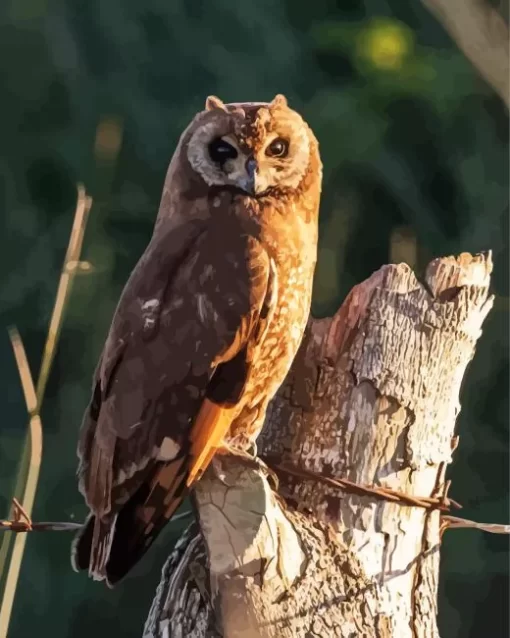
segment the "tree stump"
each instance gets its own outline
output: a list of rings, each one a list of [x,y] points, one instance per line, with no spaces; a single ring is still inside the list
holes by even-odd
[[[352,290],[333,318],[310,319],[303,343],[286,380],[271,405],[258,444],[259,455],[278,473],[279,485],[261,468],[252,467],[238,457],[222,457],[222,476],[209,469],[194,490],[196,521],[188,528],[168,560],[144,630],[144,638],[262,637],[266,638],[361,637],[432,638],[438,636],[436,620],[442,509],[447,506],[445,473],[457,441],[453,431],[460,408],[459,396],[462,380],[493,299],[489,295],[491,254],[440,258],[430,262],[421,283],[406,264],[385,266]]]

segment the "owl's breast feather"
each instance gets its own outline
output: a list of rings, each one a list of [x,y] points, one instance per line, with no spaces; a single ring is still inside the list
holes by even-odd
[[[269,403],[283,382],[290,368],[299,347],[307,322],[311,299],[313,268],[305,273],[299,266],[287,272],[288,276],[279,281],[278,296],[275,309],[263,338],[256,349],[241,408],[237,417],[232,424],[227,437],[231,445],[247,449],[257,438],[264,424],[266,410]]]
[[[310,307],[313,271],[305,273],[305,267],[297,266],[289,271],[285,277],[280,276],[276,304],[263,338],[255,350],[252,367],[247,385],[244,405],[248,410],[265,399],[266,404],[274,395],[286,376],[299,347],[305,329]]]

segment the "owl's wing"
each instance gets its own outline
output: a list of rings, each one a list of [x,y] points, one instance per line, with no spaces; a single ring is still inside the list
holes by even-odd
[[[241,233],[239,227],[210,225],[173,229],[166,237],[159,232],[136,267],[122,295],[96,373],[92,399],[84,419],[79,446],[79,484],[93,515],[75,544],[73,558],[76,568],[88,568],[91,574],[112,583],[120,579],[139,558],[180,504],[190,483],[200,474],[231,424],[235,409],[243,394],[254,348],[273,302],[272,267],[270,259],[257,240]]]

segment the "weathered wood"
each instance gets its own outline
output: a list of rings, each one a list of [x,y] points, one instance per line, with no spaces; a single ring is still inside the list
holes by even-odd
[[[200,526],[191,526],[168,561],[144,633],[144,638],[263,637],[293,638],[317,636],[427,638],[438,636],[436,621],[440,536],[440,511],[407,506],[370,495],[352,493],[312,480],[281,472],[278,492],[272,489],[271,477],[237,457],[221,457],[220,462],[205,474],[195,491],[195,504]],[[414,496],[441,496],[445,490],[445,472],[455,446],[454,427],[460,409],[459,396],[461,383],[492,302],[489,287],[492,266],[490,254],[439,259],[429,264],[422,284],[405,264],[385,266],[353,290],[332,319],[310,320],[303,343],[287,379],[271,405],[258,446],[261,457],[330,477],[346,478],[360,484],[390,487]]]

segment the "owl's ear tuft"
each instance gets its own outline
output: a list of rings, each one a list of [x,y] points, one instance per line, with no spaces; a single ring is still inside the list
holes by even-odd
[[[271,103],[271,106],[276,107],[287,107],[288,103],[286,97],[282,94],[277,94],[274,98]]]
[[[205,111],[209,111],[217,109],[225,111],[227,110],[225,105],[223,101],[222,101],[217,97],[212,95],[207,97],[205,104]]]

